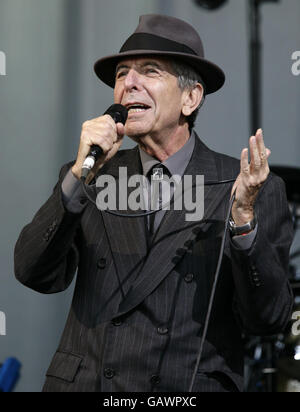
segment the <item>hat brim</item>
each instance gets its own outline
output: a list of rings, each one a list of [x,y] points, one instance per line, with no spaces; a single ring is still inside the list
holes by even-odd
[[[225,81],[225,73],[217,65],[205,59],[185,53],[150,50],[133,50],[105,57],[98,60],[94,66],[94,70],[99,79],[109,86],[114,88],[116,67],[119,61],[125,58],[142,56],[144,55],[163,56],[169,56],[178,59],[191,66],[199,73],[205,83],[206,89],[206,94],[210,94],[215,92],[223,86]]]

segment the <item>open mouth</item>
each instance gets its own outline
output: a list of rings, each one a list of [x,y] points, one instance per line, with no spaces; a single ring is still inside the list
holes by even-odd
[[[128,110],[128,114],[133,113],[142,113],[150,109],[150,106],[144,104],[138,103],[134,103],[136,104],[132,104],[126,105],[126,106]]]

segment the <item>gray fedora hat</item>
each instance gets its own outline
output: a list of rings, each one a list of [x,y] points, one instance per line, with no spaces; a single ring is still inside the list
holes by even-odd
[[[111,87],[114,87],[116,66],[120,60],[136,56],[151,55],[172,57],[181,60],[192,67],[199,73],[205,84],[206,88],[206,95],[215,92],[223,86],[225,80],[225,76],[223,72],[218,66],[204,58],[204,51],[202,41],[195,29],[189,24],[182,20],[169,16],[154,14],[140,16],[139,24],[136,30],[126,41],[121,48],[119,53],[102,58],[95,63],[94,68],[96,74],[104,83]]]

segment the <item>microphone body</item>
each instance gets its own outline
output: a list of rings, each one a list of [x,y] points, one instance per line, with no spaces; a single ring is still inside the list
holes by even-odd
[[[103,153],[102,148],[97,145],[92,145],[89,154],[86,158],[83,164],[81,174],[81,179],[84,181],[98,159]],[[108,108],[104,114],[105,115],[109,114],[116,123],[120,123],[125,124],[128,116],[128,111],[126,107],[122,105],[118,104],[114,104]]]

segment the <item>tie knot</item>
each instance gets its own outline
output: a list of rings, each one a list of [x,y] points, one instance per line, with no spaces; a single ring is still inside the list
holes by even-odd
[[[164,178],[164,176],[171,176],[169,171],[167,167],[161,163],[158,163],[152,167],[148,173],[148,178],[153,181],[162,181]]]

